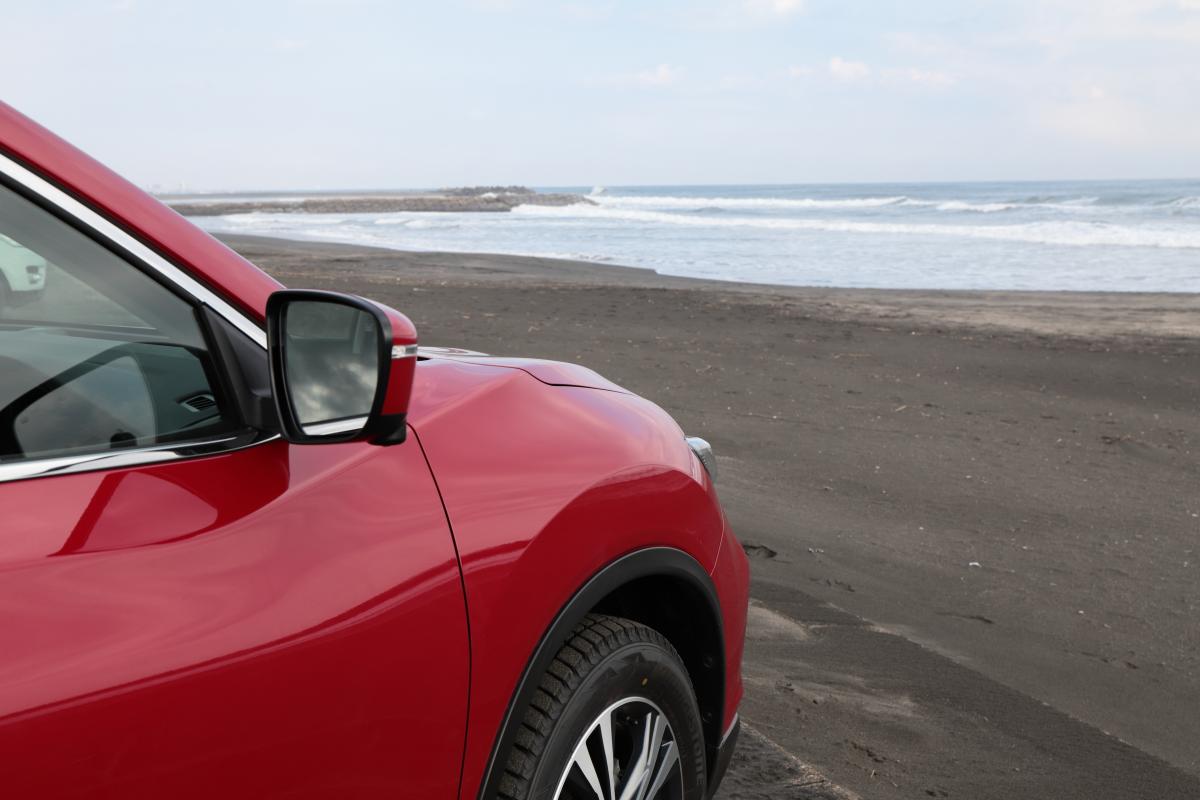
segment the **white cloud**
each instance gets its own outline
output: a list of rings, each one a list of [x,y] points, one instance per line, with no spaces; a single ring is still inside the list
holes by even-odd
[[[597,75],[584,81],[588,84],[596,86],[608,86],[639,87],[651,89],[665,89],[673,86],[682,81],[685,73],[684,68],[665,63],[661,63],[656,66],[634,72],[610,73],[606,75]]]
[[[889,81],[909,83],[929,88],[938,89],[946,88],[956,83],[955,78],[943,71],[908,67],[906,68],[894,68],[883,70],[883,77]]]
[[[289,38],[279,38],[273,41],[272,45],[275,50],[284,52],[301,50],[309,47],[309,42],[303,39]]]
[[[850,82],[866,79],[870,74],[870,69],[865,63],[856,61],[842,59],[838,56],[834,56],[829,60],[828,69],[830,76],[836,80]]]
[[[1200,112],[1186,104],[1163,105],[1138,94],[1124,93],[1115,87],[1084,83],[1075,87],[1069,97],[1062,97],[1040,104],[1033,119],[1035,125],[1049,131],[1071,147],[1099,147],[1114,153],[1140,152],[1144,153],[1176,151],[1189,154],[1194,151],[1194,131],[1200,128]]]
[[[1047,47],[1065,50],[1081,42],[1094,41],[1160,41],[1200,44],[1200,16],[1190,13],[1200,9],[1200,0],[1061,0],[1056,4],[1046,4],[1045,8],[1035,6],[1037,12],[1030,16],[1032,27],[1016,32],[1019,37],[1035,41]]]
[[[683,70],[664,63],[652,69],[642,71],[633,76],[634,82],[640,85],[650,87],[666,87],[675,84],[682,78]]]
[[[1145,110],[1115,98],[1107,98],[1102,91],[1097,97],[1090,89],[1086,98],[1049,107],[1042,112],[1041,123],[1069,141],[1078,144],[1095,144],[1118,148],[1143,148],[1156,144],[1156,133],[1153,127],[1147,123]]]
[[[802,14],[806,9],[806,0],[704,0],[680,4],[672,16],[682,26],[689,29],[735,31],[751,29],[779,23]]]
[[[586,22],[594,22],[609,19],[613,14],[615,5],[611,2],[597,2],[593,0],[589,2],[582,1],[565,3],[562,7],[563,13],[569,18]]]
[[[962,42],[955,39],[951,39],[939,33],[926,31],[919,32],[903,30],[901,31],[890,31],[883,34],[883,40],[893,49],[910,56],[925,58],[944,58],[950,56],[970,55],[964,48]]]
[[[789,16],[804,11],[804,0],[742,0],[741,4],[745,10],[757,15]]]
[[[787,77],[794,79],[798,79],[810,77],[815,73],[812,67],[803,65],[792,65],[787,68]]]
[[[742,73],[731,73],[720,76],[716,84],[716,88],[721,91],[739,91],[748,89],[756,85],[758,81],[753,75]]]
[[[867,81],[877,74],[881,83],[892,85],[906,85],[932,89],[944,89],[956,84],[956,79],[950,74],[941,70],[913,67],[885,67],[875,71],[866,63],[835,56],[829,60],[827,67],[829,76],[835,81],[850,83]],[[803,78],[812,74],[812,70],[802,66],[789,67],[788,76],[794,78]]]

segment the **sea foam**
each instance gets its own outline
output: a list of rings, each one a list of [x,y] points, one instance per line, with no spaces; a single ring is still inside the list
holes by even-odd
[[[879,234],[903,236],[952,236],[1035,243],[1077,246],[1095,246],[1200,248],[1200,229],[1156,228],[1074,221],[979,225],[863,221],[847,219],[770,218],[686,215],[662,211],[577,205],[558,207],[523,205],[512,210],[514,214],[574,221],[585,226],[589,220],[610,220],[653,225],[664,225],[699,228],[754,228],[768,230]]]
[[[603,206],[618,207],[637,207],[671,209],[696,209],[717,207],[731,209],[812,209],[871,208],[901,203],[909,199],[903,196],[871,197],[830,199],[812,198],[775,198],[639,196],[589,195],[589,198]]]

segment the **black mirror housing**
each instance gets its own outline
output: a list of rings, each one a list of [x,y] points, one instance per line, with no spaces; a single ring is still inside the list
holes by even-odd
[[[406,418],[415,370],[417,350],[417,333],[409,318],[387,307],[356,296],[336,292],[307,290],[280,290],[269,296],[266,308],[268,351],[272,392],[283,437],[295,445],[363,441],[384,445],[402,443],[406,435]]]

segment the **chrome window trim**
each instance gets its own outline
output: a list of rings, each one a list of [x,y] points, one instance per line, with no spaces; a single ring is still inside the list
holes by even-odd
[[[249,429],[242,432],[215,438],[129,449],[102,451],[76,455],[34,460],[0,463],[0,483],[34,478],[137,466],[226,453],[247,448],[279,438],[278,434]]]
[[[210,308],[263,349],[267,349],[267,338],[264,329],[194,278],[96,211],[6,155],[0,152],[0,175],[14,182],[85,227],[94,237],[113,245],[136,262],[131,268],[140,265],[158,275],[198,303]],[[119,468],[172,461],[236,451],[279,438],[279,434],[250,430],[240,434],[139,448],[101,451],[78,455],[0,463],[0,483],[50,476]]]
[[[267,346],[266,332],[261,327],[184,271],[168,261],[139,240],[100,214],[4,154],[0,153],[0,173],[22,186],[84,225],[95,235],[107,240],[168,281],[198,302],[210,308],[265,350]]]
[[[339,434],[362,429],[368,421],[368,416],[357,417],[301,426],[303,433],[309,436],[319,436]]]

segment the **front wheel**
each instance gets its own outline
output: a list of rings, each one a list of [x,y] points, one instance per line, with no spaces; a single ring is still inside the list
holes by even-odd
[[[697,700],[686,670],[672,645],[657,631],[626,619],[590,614],[577,626],[542,678],[537,691],[519,724],[497,795],[507,800],[698,800],[703,797],[705,784],[704,743]]]

